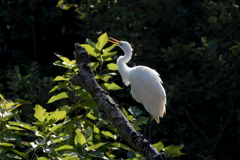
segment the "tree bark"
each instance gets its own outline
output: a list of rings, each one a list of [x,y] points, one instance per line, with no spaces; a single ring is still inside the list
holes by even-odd
[[[89,56],[86,50],[77,43],[75,43],[75,50],[73,54],[79,69],[78,74],[73,76],[70,80],[73,83],[80,86],[86,90],[92,97],[98,105],[100,112],[104,112],[109,120],[110,120],[117,129],[119,133],[122,137],[134,150],[138,152],[142,155],[148,160],[162,160],[163,158],[162,154],[157,151],[150,143],[149,145],[147,140],[143,138],[141,134],[133,128],[118,106],[114,101],[109,95],[108,92],[102,89],[94,78],[94,74],[90,64]]]

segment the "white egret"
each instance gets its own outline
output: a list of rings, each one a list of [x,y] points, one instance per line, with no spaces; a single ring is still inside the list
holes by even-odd
[[[166,95],[165,90],[162,85],[162,81],[158,73],[154,70],[148,67],[144,66],[128,67],[125,63],[129,62],[132,56],[132,52],[133,50],[128,42],[124,41],[119,41],[113,38],[109,37],[112,40],[108,40],[111,42],[115,44],[123,50],[125,54],[124,56],[120,56],[117,60],[117,65],[118,71],[119,71],[125,85],[127,86],[131,83],[131,93],[134,99],[138,102],[142,103],[144,107],[147,111],[149,114],[149,119],[147,125],[151,122],[151,116],[155,119],[158,124],[160,122],[159,117],[163,117],[166,112]],[[146,128],[145,129],[143,136],[145,134]],[[149,132],[150,130],[150,125],[149,127]]]

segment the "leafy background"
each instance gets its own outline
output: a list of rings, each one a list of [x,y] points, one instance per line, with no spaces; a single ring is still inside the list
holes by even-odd
[[[51,65],[58,59],[53,53],[72,59],[73,43],[86,43],[86,37],[97,43],[100,31],[120,40],[125,40],[131,43],[134,50],[134,55],[128,66],[143,65],[148,66],[158,71],[162,78],[167,95],[167,114],[161,121],[160,126],[152,121],[152,141],[157,144],[160,140],[165,146],[185,144],[181,152],[186,153],[177,159],[235,159],[240,157],[236,154],[240,147],[239,130],[240,117],[239,105],[239,71],[240,61],[239,50],[240,44],[239,27],[240,21],[239,2],[231,0],[227,1],[197,1],[165,0],[157,1],[153,0],[111,1],[106,0],[94,1],[81,1],[61,0],[57,2],[52,0],[12,1],[0,1],[0,14],[1,20],[0,31],[0,92],[7,100],[1,103],[13,102],[23,104],[12,110],[8,110],[12,119],[6,119],[9,126],[19,126],[13,121],[19,121],[35,125],[31,122],[41,122],[35,115],[36,104],[40,105],[45,112],[56,112],[66,105],[72,107],[73,101],[69,98],[49,103],[50,98],[64,92],[69,96],[73,92],[66,87],[72,89],[76,87],[64,81],[58,81],[55,77],[62,75],[69,76],[74,73],[74,68],[65,67],[62,60],[54,65],[63,64],[66,69]],[[142,106],[131,99],[130,88],[124,87],[121,78],[118,74],[109,79],[105,83],[114,83],[123,88],[122,90],[110,90],[110,94],[121,108],[125,107],[126,115],[137,119],[136,115],[132,115],[130,106],[140,108],[143,123],[147,114]],[[123,53],[115,47],[113,51],[120,51],[116,54],[111,56],[112,60],[96,67],[95,74],[100,74],[118,73],[113,70],[101,72],[100,67],[104,70],[109,63],[115,63],[116,58]],[[74,122],[78,119],[78,124],[73,131],[80,137],[82,132],[77,131],[82,117],[76,118],[86,113],[87,109],[81,109],[76,116],[75,111],[65,112]],[[14,135],[16,142],[35,142],[36,138],[23,137]],[[5,148],[10,157],[16,155],[26,158],[27,155],[19,155],[10,145]],[[34,149],[28,153],[36,159],[35,155],[46,156],[36,149],[35,145],[29,145]],[[6,129],[5,121],[1,121],[1,133],[11,133],[12,128]],[[50,117],[46,122],[51,128],[54,124],[63,123],[68,120],[52,121]],[[100,61],[95,57],[91,57],[92,67]],[[12,142],[5,137],[0,139],[2,143]],[[26,148],[19,145],[16,150],[24,152]],[[121,151],[113,151],[116,157],[121,156]],[[29,133],[29,129],[34,131],[35,127],[26,129],[23,133]],[[73,145],[85,145],[81,140]],[[99,79],[99,83],[104,83],[105,78]],[[41,132],[41,124],[36,124]],[[131,158],[131,152],[127,150],[129,158]],[[49,92],[55,86],[55,92]],[[92,118],[100,116],[92,114]],[[95,138],[94,145],[99,142]],[[43,136],[54,134],[50,132]],[[75,135],[70,139],[74,141]],[[106,155],[105,150],[100,151]],[[143,129],[144,123],[139,128]],[[67,111],[67,107],[61,110]],[[42,141],[38,141],[40,147]]]

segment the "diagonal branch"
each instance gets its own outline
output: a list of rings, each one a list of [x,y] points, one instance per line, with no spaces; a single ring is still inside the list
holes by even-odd
[[[143,139],[141,134],[133,128],[122,112],[114,101],[105,90],[102,89],[94,78],[94,74],[90,65],[89,57],[87,51],[77,43],[75,43],[75,50],[73,54],[79,69],[78,74],[73,76],[70,80],[73,83],[82,87],[89,93],[99,106],[99,110],[105,113],[109,119],[117,129],[119,133],[123,138],[131,147],[142,155],[149,160],[162,160],[162,154],[157,151],[146,139]]]

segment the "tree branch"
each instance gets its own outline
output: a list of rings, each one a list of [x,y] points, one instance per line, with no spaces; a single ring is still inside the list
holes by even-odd
[[[107,117],[113,124],[117,129],[119,133],[123,138],[131,147],[142,155],[149,160],[162,160],[162,154],[157,151],[146,139],[143,139],[141,134],[133,128],[122,112],[114,101],[105,90],[102,89],[94,78],[94,74],[90,65],[90,62],[88,54],[84,48],[77,43],[75,43],[75,50],[73,54],[79,69],[78,74],[73,76],[70,80],[73,83],[80,86],[86,90],[92,97],[95,100],[99,107],[99,111],[106,113]]]

